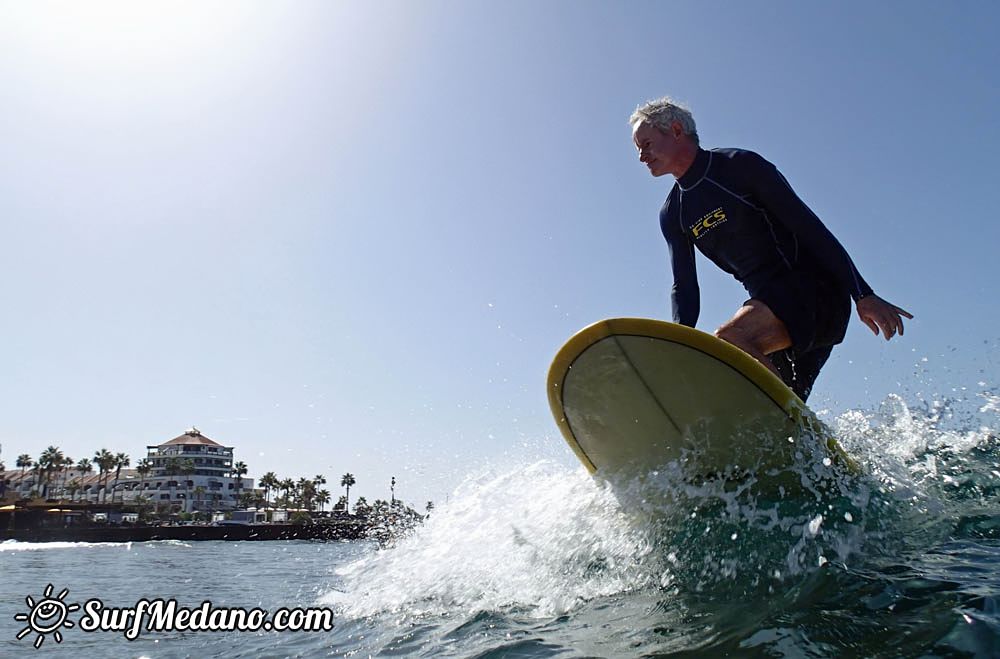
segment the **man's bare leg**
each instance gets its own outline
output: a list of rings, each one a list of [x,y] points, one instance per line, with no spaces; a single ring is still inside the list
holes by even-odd
[[[738,347],[756,359],[780,378],[779,374],[768,355],[791,346],[792,340],[783,322],[772,312],[768,306],[759,300],[751,299],[737,311],[734,316],[715,331],[716,336]]]

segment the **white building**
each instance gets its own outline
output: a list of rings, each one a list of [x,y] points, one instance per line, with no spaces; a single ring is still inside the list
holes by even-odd
[[[125,500],[129,501],[140,495],[148,498],[151,506],[169,505],[180,511],[231,509],[237,507],[240,494],[253,490],[252,479],[236,477],[233,473],[233,447],[226,447],[202,435],[195,427],[182,435],[157,446],[148,446],[147,458],[152,465],[152,472],[143,478],[136,475],[129,479],[131,483],[121,483],[126,490]]]

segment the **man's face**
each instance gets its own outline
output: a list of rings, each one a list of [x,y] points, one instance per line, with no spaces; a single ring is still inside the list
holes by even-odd
[[[633,140],[638,151],[640,161],[646,165],[655,178],[671,172],[675,169],[676,160],[681,151],[680,131],[678,130],[666,133],[643,120],[634,126],[633,133]]]

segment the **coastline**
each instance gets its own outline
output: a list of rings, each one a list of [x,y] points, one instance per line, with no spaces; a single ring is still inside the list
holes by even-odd
[[[217,526],[201,525],[151,526],[89,526],[7,529],[0,530],[0,542],[11,540],[26,542],[141,542],[162,540],[209,541],[232,541],[303,540],[338,541],[358,540],[368,536],[370,527],[355,521],[333,524],[254,524]]]

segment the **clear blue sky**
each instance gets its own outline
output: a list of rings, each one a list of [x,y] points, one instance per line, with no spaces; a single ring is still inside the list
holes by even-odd
[[[875,339],[857,319],[816,386],[814,405],[836,411],[873,407],[890,392],[912,397],[949,387],[994,388],[998,337],[995,262],[1000,233],[989,196],[998,184],[999,12],[994,3],[590,2],[419,2],[174,3],[1,3],[0,8],[0,216],[2,223],[3,376],[0,380],[0,438],[6,463],[54,443],[76,460],[103,448],[133,456],[191,426],[236,448],[255,478],[268,468],[285,477],[356,474],[358,495],[386,498],[391,475],[407,501],[440,500],[463,476],[478,469],[541,456],[573,462],[549,416],[543,382],[552,355],[573,332],[605,316],[669,317],[669,268],[656,214],[673,179],[651,179],[635,157],[626,117],[642,101],[669,93],[692,107],[704,146],[752,148],[773,161],[840,239],[876,292],[916,314],[901,340]],[[702,329],[715,329],[745,297],[738,284],[701,259]]]

